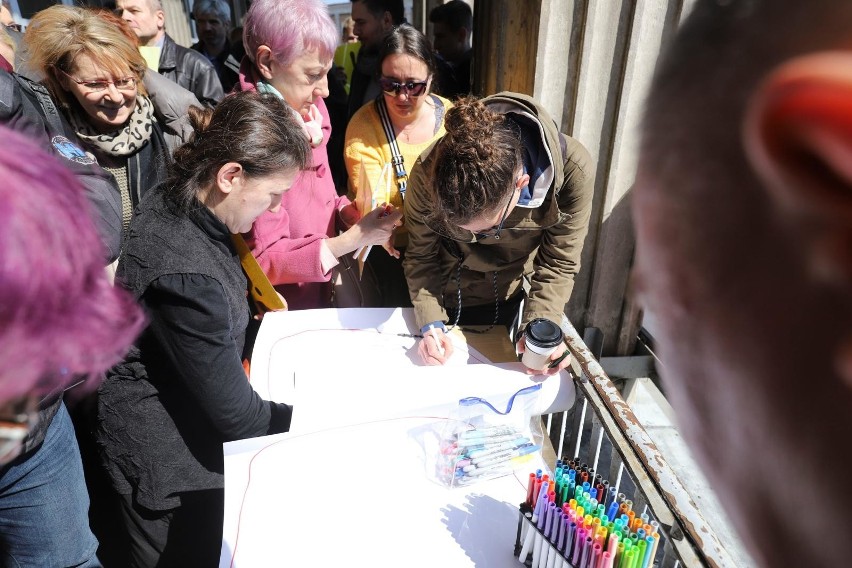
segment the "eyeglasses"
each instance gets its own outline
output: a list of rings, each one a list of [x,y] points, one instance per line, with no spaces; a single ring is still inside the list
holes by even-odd
[[[509,194],[509,198],[498,225],[495,226],[483,232],[473,233],[478,240],[493,236],[495,240],[499,240],[501,232],[509,212],[516,190],[514,190]]]
[[[416,81],[398,82],[386,77],[380,77],[379,82],[382,91],[390,95],[397,96],[402,92],[411,97],[418,97],[424,94],[427,88],[428,80],[424,81]]]
[[[137,83],[137,78],[133,76],[110,80],[99,79],[97,80],[80,80],[75,78],[61,69],[56,68],[67,77],[91,92],[99,92],[108,89],[111,84],[118,90],[128,91],[135,90]]]

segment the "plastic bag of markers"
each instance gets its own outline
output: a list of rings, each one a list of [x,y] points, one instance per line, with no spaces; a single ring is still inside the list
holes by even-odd
[[[540,417],[532,414],[541,385],[537,384],[520,390],[507,397],[493,397],[488,399],[472,396],[460,400],[452,416],[447,420],[440,423],[438,435],[438,450],[433,469],[436,481],[449,487],[466,486],[482,481],[508,475],[519,469],[528,470],[530,462],[540,453],[544,437]]]

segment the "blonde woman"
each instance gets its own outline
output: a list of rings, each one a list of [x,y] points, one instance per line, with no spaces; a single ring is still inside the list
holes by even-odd
[[[36,14],[31,21],[24,36],[25,45],[30,54],[30,65],[42,73],[46,86],[85,147],[114,178],[120,190],[123,233],[127,230],[134,209],[145,192],[164,180],[166,167],[170,159],[170,151],[161,125],[155,118],[154,107],[142,82],[147,65],[138,50],[135,37],[124,22],[108,12],[56,4]]]

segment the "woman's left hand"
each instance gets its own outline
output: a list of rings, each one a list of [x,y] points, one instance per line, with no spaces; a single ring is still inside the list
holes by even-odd
[[[404,218],[401,218],[393,224],[391,234],[387,242],[381,246],[386,250],[388,254],[397,259],[401,258],[400,257],[400,252],[396,249],[394,245],[395,237],[395,233],[396,229],[400,227],[404,223]]]
[[[534,375],[544,375],[549,376],[557,374],[570,365],[571,359],[570,353],[566,353],[567,349],[565,342],[556,347],[549,357],[551,366],[554,362],[559,361],[554,367],[549,366],[544,369],[526,369],[527,374]],[[525,335],[522,335],[516,345],[517,352],[522,355],[525,350]]]

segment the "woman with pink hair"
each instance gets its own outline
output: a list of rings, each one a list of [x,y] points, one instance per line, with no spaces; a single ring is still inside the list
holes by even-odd
[[[61,396],[66,388],[88,377],[87,387],[109,367],[119,361],[142,327],[143,316],[129,293],[112,287],[103,266],[105,255],[83,191],[74,176],[58,160],[42,152],[31,140],[0,126],[0,236],[0,381],[0,503],[0,557],[3,565],[30,565],[97,566],[97,540],[88,528],[88,500],[77,441]]]
[[[247,54],[243,60],[237,90],[254,90],[274,94],[284,100],[297,117],[312,148],[312,166],[302,172],[282,201],[281,209],[278,213],[267,212],[260,216],[245,237],[254,254],[276,288],[286,298],[291,309],[319,308],[331,305],[331,276],[339,258],[364,246],[388,243],[394,229],[400,223],[401,211],[381,205],[361,218],[357,208],[345,197],[338,195],[333,182],[326,148],[331,131],[329,116],[323,98],[329,94],[327,76],[338,41],[338,32],[322,0],[254,0],[248,12],[244,25],[244,42]],[[397,254],[390,246],[389,252]]]

